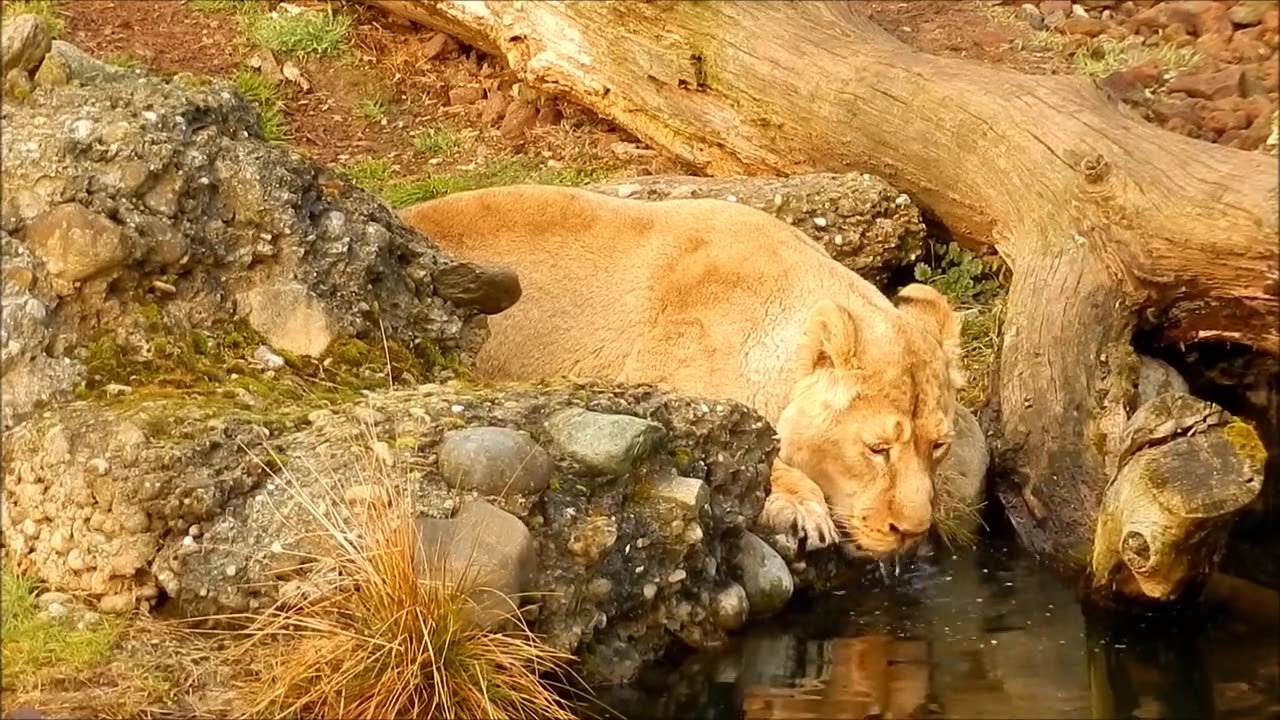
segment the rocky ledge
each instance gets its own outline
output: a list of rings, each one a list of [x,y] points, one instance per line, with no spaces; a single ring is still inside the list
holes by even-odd
[[[178,397],[133,393],[110,401],[72,403],[44,412],[10,433],[5,444],[5,551],[16,570],[33,573],[58,589],[91,595],[107,614],[147,608],[162,599],[185,616],[250,610],[323,585],[323,578],[297,575],[298,553],[307,552],[307,503],[358,504],[381,492],[373,479],[385,467],[413,488],[423,538],[444,542],[451,554],[475,552],[487,587],[540,595],[529,616],[555,646],[578,652],[595,680],[624,677],[666,648],[672,635],[694,648],[716,644],[752,612],[774,612],[791,595],[771,586],[772,551],[746,529],[762,505],[776,442],[769,424],[741,405],[668,396],[652,388],[575,384],[482,388],[454,384],[372,394],[351,406],[314,411],[292,431],[278,432],[262,417],[226,414],[220,402],[194,394]]]

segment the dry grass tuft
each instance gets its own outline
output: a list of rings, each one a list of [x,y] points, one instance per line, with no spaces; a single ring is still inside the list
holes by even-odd
[[[314,539],[325,549],[304,562],[328,565],[331,579],[324,590],[299,603],[283,601],[260,615],[222,618],[247,621],[245,629],[230,631],[239,638],[229,649],[224,660],[247,669],[234,689],[236,717],[439,718],[546,718],[567,720],[578,717],[549,674],[568,674],[572,656],[549,647],[529,631],[517,612],[512,612],[506,629],[485,629],[465,622],[471,601],[469,571],[454,579],[419,579],[417,537],[408,482],[393,482],[380,464],[381,499],[364,502],[351,515],[330,509],[344,505],[338,496],[319,503],[306,496],[291,477],[281,478],[321,530]],[[320,486],[333,493],[337,478],[323,478]]]

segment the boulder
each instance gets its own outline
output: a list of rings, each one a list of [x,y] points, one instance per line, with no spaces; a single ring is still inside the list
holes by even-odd
[[[19,18],[5,25],[5,67],[26,72],[43,62],[58,77],[20,103],[4,103],[0,141],[4,164],[0,210],[4,265],[21,268],[5,277],[4,427],[12,427],[42,402],[66,399],[85,363],[85,348],[107,337],[130,359],[164,356],[153,345],[243,321],[267,344],[291,355],[324,359],[337,340],[353,337],[382,348],[384,336],[397,346],[464,365],[488,335],[482,311],[495,311],[505,300],[481,293],[452,273],[448,299],[434,284],[439,271],[457,263],[403,223],[381,201],[283,145],[264,141],[256,109],[228,84],[182,76],[166,78],[104,66],[66,43],[49,43],[38,22]],[[512,279],[476,270],[469,275],[488,280],[512,302]],[[451,378],[457,369],[432,362],[433,370],[416,381]]]
[[[653,201],[687,198],[714,198],[737,202],[765,211],[791,224],[820,245],[831,257],[881,288],[898,269],[912,266],[923,255],[925,230],[919,210],[908,197],[879,179],[867,174],[824,174],[777,177],[706,178],[682,176],[655,176],[632,178],[587,186],[585,189],[631,199]]]
[[[532,592],[537,604],[526,609],[532,627],[560,649],[577,652],[595,677],[615,679],[668,649],[675,638],[694,648],[716,644],[742,622],[746,596],[763,591],[760,608],[783,603],[779,576],[739,578],[737,539],[762,507],[769,469],[777,447],[771,426],[744,405],[672,396],[654,388],[554,382],[537,385],[478,387],[465,382],[367,394],[357,401],[301,412],[272,406],[244,407],[214,391],[169,393],[139,387],[130,394],[45,408],[8,433],[4,447],[3,547],[10,567],[39,579],[55,591],[87,596],[105,612],[125,612],[165,598],[166,612],[189,616],[254,610],[284,597],[310,597],[326,588],[323,570],[299,568],[299,553],[317,553],[309,507],[351,515],[388,500],[378,477],[409,483],[423,539],[434,539],[452,568],[473,552],[482,559],[486,582],[510,597]],[[517,485],[476,482],[464,489],[443,474],[471,462],[470,477],[484,477],[494,458],[478,448],[509,455],[541,448],[549,465]],[[608,439],[626,441],[600,456],[611,471],[627,470],[606,475],[580,461],[584,450],[562,434],[567,426],[606,448]],[[493,622],[505,600],[489,593],[474,620]],[[613,429],[593,436],[581,425]],[[659,433],[666,442],[639,441]]]

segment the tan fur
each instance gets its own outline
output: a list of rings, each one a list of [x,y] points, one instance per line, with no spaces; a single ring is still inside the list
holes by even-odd
[[[756,409],[778,429],[782,445],[760,524],[798,534],[811,549],[834,541],[837,527],[855,551],[879,555],[898,551],[930,527],[933,475],[952,438],[958,325],[944,297],[924,285],[910,285],[900,293],[901,309],[861,277],[834,261],[802,233],[762,211],[719,200],[630,201],[582,190],[542,186],[510,186],[455,194],[403,210],[402,218],[453,255],[465,260],[508,266],[520,275],[522,300],[490,320],[492,336],[477,358],[477,373],[491,380],[529,380],[560,375],[659,384],[685,394],[737,400]]]

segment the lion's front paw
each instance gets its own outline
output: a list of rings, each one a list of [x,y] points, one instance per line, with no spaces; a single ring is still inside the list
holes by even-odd
[[[793,536],[798,546],[808,550],[815,550],[835,544],[838,540],[838,533],[835,524],[825,503],[820,501],[803,500],[786,493],[774,492],[767,496],[764,506],[757,520],[758,524],[775,532]]]

